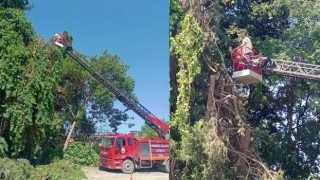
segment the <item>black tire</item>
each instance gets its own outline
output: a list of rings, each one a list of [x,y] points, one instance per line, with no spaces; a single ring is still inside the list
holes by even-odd
[[[101,166],[99,166],[99,170],[101,171],[105,171],[105,167]]]
[[[127,159],[123,161],[122,165],[122,169],[121,169],[124,174],[132,174],[135,168],[134,165],[133,161],[129,159]]]
[[[153,169],[156,170],[162,170],[162,165],[160,163],[156,163],[154,164],[153,165]]]

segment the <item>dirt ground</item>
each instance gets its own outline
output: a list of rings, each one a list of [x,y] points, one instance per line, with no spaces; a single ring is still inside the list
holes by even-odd
[[[120,171],[103,170],[103,171],[100,170],[96,167],[84,167],[83,170],[88,180],[130,180],[130,175],[126,174],[124,174]],[[133,175],[133,180],[169,180],[169,176],[168,173],[161,172],[156,170],[144,169],[142,170],[136,170]]]

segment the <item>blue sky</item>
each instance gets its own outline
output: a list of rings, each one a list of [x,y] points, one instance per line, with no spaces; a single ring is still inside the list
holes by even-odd
[[[129,65],[128,75],[132,77],[135,81],[135,91],[140,103],[159,118],[169,120],[169,17],[169,6],[167,0],[141,0],[135,1],[129,0],[125,1],[113,0],[97,0],[93,1],[85,0],[70,0],[66,1],[60,0],[51,1],[37,0],[28,1],[34,6],[32,10],[26,12],[27,17],[32,23],[37,34],[48,41],[52,36],[54,32],[59,32],[68,31],[73,37],[73,48],[79,52],[88,55],[100,55],[106,49],[112,54],[116,54],[121,57],[121,61]],[[134,123],[137,124],[129,130],[125,124],[121,126],[119,132],[126,133],[132,130],[139,130],[144,123],[141,118],[130,111],[129,115],[135,117]],[[125,109],[119,103],[115,103],[118,108]]]

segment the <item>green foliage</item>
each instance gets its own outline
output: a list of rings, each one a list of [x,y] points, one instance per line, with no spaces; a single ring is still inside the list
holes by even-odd
[[[311,173],[320,172],[316,162],[319,161],[319,148],[314,146],[319,140],[318,134],[320,130],[319,121],[319,114],[317,110],[320,107],[314,103],[317,99],[319,91],[319,87],[311,81],[278,76],[269,76],[264,79],[264,83],[250,87],[248,90],[249,95],[247,107],[250,123],[255,126],[253,146],[268,165],[274,169],[281,169],[285,170],[285,177],[289,179],[304,179],[310,176]],[[231,15],[226,16],[231,18],[227,27],[230,37],[236,28],[247,29],[251,35],[254,47],[267,56],[281,60],[296,61],[310,63],[319,64],[319,26],[318,22],[319,6],[319,1],[284,1],[278,0],[273,2],[259,1],[244,2],[236,1],[238,5],[225,5],[231,9],[237,7],[234,11],[238,16],[230,17]]]
[[[310,178],[310,180],[316,180],[320,179],[320,173],[316,173],[318,174],[313,174]]]
[[[83,171],[81,170],[81,166],[75,164],[69,161],[63,160],[59,160],[61,161],[56,161],[48,165],[45,165],[39,166],[35,168],[35,172],[31,177],[31,179],[38,179],[43,180],[47,179],[58,180],[64,179],[65,180],[75,180],[84,179],[85,175]]]
[[[89,110],[92,116],[90,118],[96,119],[99,121],[105,121],[106,116],[109,122],[109,126],[112,128],[113,132],[117,132],[118,126],[129,119],[129,117],[125,111],[121,111],[113,107],[114,103],[116,99],[115,95],[102,85],[95,80],[91,81],[89,86],[92,92],[94,92],[90,101],[91,105]],[[89,62],[91,66],[98,72],[102,74],[105,78],[111,81],[120,89],[135,98],[135,95],[133,94],[134,84],[134,80],[126,75],[129,66],[120,62],[120,57],[116,55],[112,55],[106,51],[100,56],[95,56],[91,58]]]
[[[98,166],[99,158],[99,156],[96,151],[92,148],[83,144],[80,142],[72,142],[68,147],[68,148],[64,154],[63,158],[72,162],[79,165],[86,166]]]
[[[10,180],[23,180],[30,179],[30,178],[35,172],[33,166],[31,166],[28,160],[22,159],[13,160],[8,158],[0,158],[0,177],[1,179]]]
[[[81,167],[70,162],[65,160],[61,161],[56,161],[48,165],[39,166],[35,168],[31,166],[28,160],[24,159],[19,159],[15,160],[7,158],[0,158],[0,178],[6,180],[21,180],[34,179],[43,180],[47,179],[58,180],[62,179],[69,180],[76,180],[85,178],[85,176],[81,169]]]
[[[44,42],[35,36],[30,22],[26,20],[22,11],[10,9],[0,11],[1,26],[0,35],[2,37],[0,43],[0,83],[1,87],[0,92],[0,117],[1,124],[6,125],[0,128],[0,134],[6,133],[4,136],[10,148],[10,156],[18,157],[23,156],[30,159],[35,157],[41,151],[41,147],[48,143],[47,139],[56,131],[61,128],[61,124],[57,126],[58,121],[52,121],[52,117],[54,112],[54,97],[52,91],[59,79],[59,71],[61,67],[59,61],[56,64],[56,60],[62,59],[62,55],[54,49],[48,48]]]
[[[129,118],[125,111],[121,111],[113,107],[116,97],[108,90],[93,79],[86,71],[67,56],[58,47],[49,45],[40,38],[36,36],[30,22],[26,20],[25,16],[21,8],[15,9],[11,8],[5,9],[2,8],[0,12],[0,129],[0,135],[4,138],[8,145],[8,156],[16,158],[23,157],[32,160],[31,164],[44,163],[49,163],[54,159],[60,157],[59,153],[50,151],[59,149],[62,143],[61,139],[65,138],[65,128],[73,121],[79,122],[76,131],[77,137],[85,137],[95,133],[95,122],[108,119],[113,130],[117,132],[117,126]],[[128,68],[126,64],[121,63],[118,56],[105,52],[100,56],[91,57],[88,62],[96,70],[112,81],[121,89],[132,95],[134,87],[134,81],[126,75]],[[3,6],[14,7],[20,3],[28,4],[28,1],[13,1],[4,1],[0,3]],[[72,37],[66,32],[63,33],[69,37],[70,43],[72,42]],[[87,114],[91,114],[88,118]],[[52,157],[49,153],[53,153]]]
[[[178,68],[176,76],[177,80],[177,92],[178,92],[175,111],[171,113],[170,123],[171,135],[170,145],[171,149],[171,156],[178,160],[187,163],[186,167],[182,169],[181,176],[177,179],[219,179],[223,177],[223,174],[219,173],[220,168],[219,164],[224,163],[227,159],[227,149],[223,142],[217,138],[216,132],[216,128],[214,125],[214,120],[206,121],[198,121],[192,127],[191,121],[193,113],[201,108],[191,108],[190,104],[195,96],[194,88],[191,85],[196,82],[196,78],[201,72],[200,56],[203,52],[203,33],[192,12],[187,12],[179,23],[179,13],[182,9],[177,5],[176,6],[172,7],[173,11],[177,13],[172,22],[171,26],[176,29],[172,30],[173,34],[179,32],[173,37],[171,37],[171,54],[177,57],[177,64]]]
[[[48,147],[50,148],[46,148],[39,157],[35,163],[36,164],[49,164],[55,161],[60,160],[63,158],[63,151],[61,147],[55,147],[57,148]]]
[[[181,139],[181,147],[177,148],[178,152],[177,154],[179,159],[187,160],[188,158],[185,151],[189,148],[189,143],[190,127],[188,124],[190,105],[189,106],[191,91],[191,85],[196,75],[200,73],[200,65],[198,59],[199,54],[202,52],[202,46],[201,42],[202,36],[202,31],[198,24],[190,12],[185,16],[181,24],[181,32],[171,39],[171,51],[174,55],[178,56],[178,66],[179,70],[177,74],[178,91],[179,93],[177,97],[177,110],[171,114],[170,126],[172,134],[171,136],[175,139],[178,135]],[[177,134],[173,134],[174,131]]]
[[[184,13],[181,7],[180,6],[179,1],[174,0],[170,0],[170,20],[169,18],[170,24],[170,37],[174,37],[179,31],[180,26],[180,22],[181,22],[184,15]]]
[[[8,151],[8,145],[4,138],[2,137],[0,137],[0,158],[3,157],[5,157]]]
[[[143,138],[159,138],[159,135],[156,133],[157,132],[145,124],[141,127],[141,131],[138,132],[138,137]],[[168,126],[169,122],[163,120]]]
[[[68,57],[63,63],[63,69],[61,73],[62,76],[59,88],[57,92],[59,99],[57,106],[61,109],[63,116],[67,121],[68,125],[74,121],[78,122],[76,132],[79,137],[84,137],[94,133],[95,131],[94,127],[95,123],[105,121],[107,117],[110,126],[116,133],[118,125],[130,118],[125,112],[113,107],[116,97],[106,88],[98,82],[85,70],[73,60]],[[106,51],[100,56],[89,57],[87,62],[95,71],[100,73],[106,78],[110,80],[121,89],[127,93],[132,94],[134,87],[134,83],[133,79],[127,76],[126,73],[128,69],[127,65],[120,62],[120,57],[116,55],[111,55]],[[88,112],[89,116],[86,115]]]
[[[30,9],[32,7],[29,5],[29,1],[27,0],[1,0],[0,2],[0,6],[2,6],[4,8],[12,8],[24,10]]]
[[[254,0],[250,1],[234,0],[210,1],[212,5],[194,1],[186,2],[172,0],[170,10],[174,16],[170,20],[170,28],[171,38],[174,38],[183,31],[182,24],[186,13],[195,13],[194,17],[204,26],[203,33],[207,33],[206,23],[209,23],[210,28],[217,37],[217,46],[213,43],[205,46],[203,51],[199,54],[200,58],[207,56],[208,63],[218,65],[215,60],[220,58],[210,50],[218,47],[225,60],[226,67],[232,68],[231,61],[228,48],[239,46],[239,31],[247,30],[252,41],[255,49],[267,56],[276,59],[319,64],[319,42],[320,37],[319,24],[319,1],[305,1],[277,0],[273,1],[263,0]],[[246,112],[242,112],[253,127],[253,140],[251,144],[269,168],[277,171],[284,170],[284,179],[305,179],[313,174],[317,174],[320,170],[318,165],[320,152],[318,147],[320,129],[319,122],[319,94],[320,90],[318,85],[311,81],[279,76],[264,76],[264,83],[243,88],[244,92],[250,96],[241,102],[245,104]],[[181,179],[192,179],[192,175],[208,174],[213,169],[202,160],[206,157],[205,153],[198,155],[199,159],[195,160],[187,156],[193,152],[197,154],[197,149],[206,152],[201,146],[207,141],[199,141],[195,149],[191,148],[184,153],[184,159],[175,150],[180,148],[184,141],[177,132],[183,131],[190,136],[197,138],[202,137],[192,133],[205,112],[208,88],[208,68],[206,64],[201,64],[201,71],[194,80],[191,89],[187,85],[183,91],[192,92],[190,96],[188,116],[183,117],[184,122],[190,122],[191,127],[184,127],[171,124],[171,156],[181,160],[182,167],[193,167],[183,169]],[[226,163],[217,174],[223,170],[225,174],[224,178],[244,178],[233,163]],[[178,65],[182,59],[172,49],[176,46],[171,39],[171,59],[177,58]],[[210,22],[204,22],[205,18],[201,13],[206,10],[210,11]],[[175,110],[179,108],[181,100],[170,97],[176,101],[170,108]],[[187,56],[193,50],[181,50]],[[217,72],[220,78],[224,78],[221,72]],[[232,162],[232,157],[228,152],[228,159]],[[176,73],[181,73],[180,66]],[[172,115],[173,124],[176,117]],[[220,69],[225,72],[230,69]],[[178,87],[171,86],[174,90]],[[176,96],[177,90],[172,95]],[[185,44],[188,40],[183,40]],[[283,176],[280,172],[279,177]],[[214,174],[211,178],[216,177]]]
[[[138,137],[141,138],[155,138],[159,137],[155,131],[153,129],[146,125],[143,125],[141,129],[142,130],[138,132]]]
[[[196,123],[192,128],[191,137],[189,142],[190,144],[187,153],[190,159],[191,165],[191,169],[192,173],[191,175],[192,179],[221,179],[225,175],[219,171],[220,165],[225,163],[227,159],[227,148],[223,141],[220,140],[217,136],[216,127],[215,123],[216,119],[213,118],[208,121],[201,120]]]
[[[255,133],[255,140],[253,144],[263,159],[271,166],[276,169],[285,169],[285,178],[292,179],[304,179],[309,177],[311,173],[319,172],[320,168],[316,165],[320,154],[319,147],[314,146],[319,140],[319,135],[320,130],[318,109],[319,105],[314,103],[318,100],[319,89],[318,85],[310,81],[299,79],[274,76],[266,78],[264,85],[260,87],[255,86],[252,90],[250,95],[248,108],[250,113],[250,122],[259,127]],[[277,39],[273,37],[258,41],[258,47],[262,49],[264,53],[282,60],[297,61],[309,63],[319,64],[319,38],[320,32],[317,18],[319,13],[319,2],[313,1],[305,1],[301,2],[295,1],[276,1],[272,4],[279,6],[285,6],[290,11],[286,18],[282,19],[288,21],[289,26],[282,30],[282,34]],[[256,101],[260,101],[260,107],[256,107]],[[259,96],[259,92],[263,97],[263,102]]]

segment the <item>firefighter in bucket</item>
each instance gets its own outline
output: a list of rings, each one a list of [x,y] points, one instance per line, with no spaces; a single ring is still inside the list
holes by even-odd
[[[252,66],[259,66],[263,65],[264,61],[263,55],[260,53],[259,55],[253,48],[253,46],[251,41],[248,35],[247,31],[243,31],[240,35],[242,41],[241,45],[231,51],[231,56],[233,60],[233,62],[240,62],[245,65],[245,69],[252,69]]]
[[[53,40],[55,44],[61,47],[64,47],[62,46],[67,45],[67,40],[66,36],[62,34],[54,33]]]
[[[248,33],[247,31],[243,31],[240,35],[241,39],[242,39],[242,43],[241,44],[237,49],[239,49],[244,56],[242,59],[246,67],[246,69],[251,69],[253,62],[252,63],[253,51],[253,46],[251,41],[249,37],[248,38]]]

